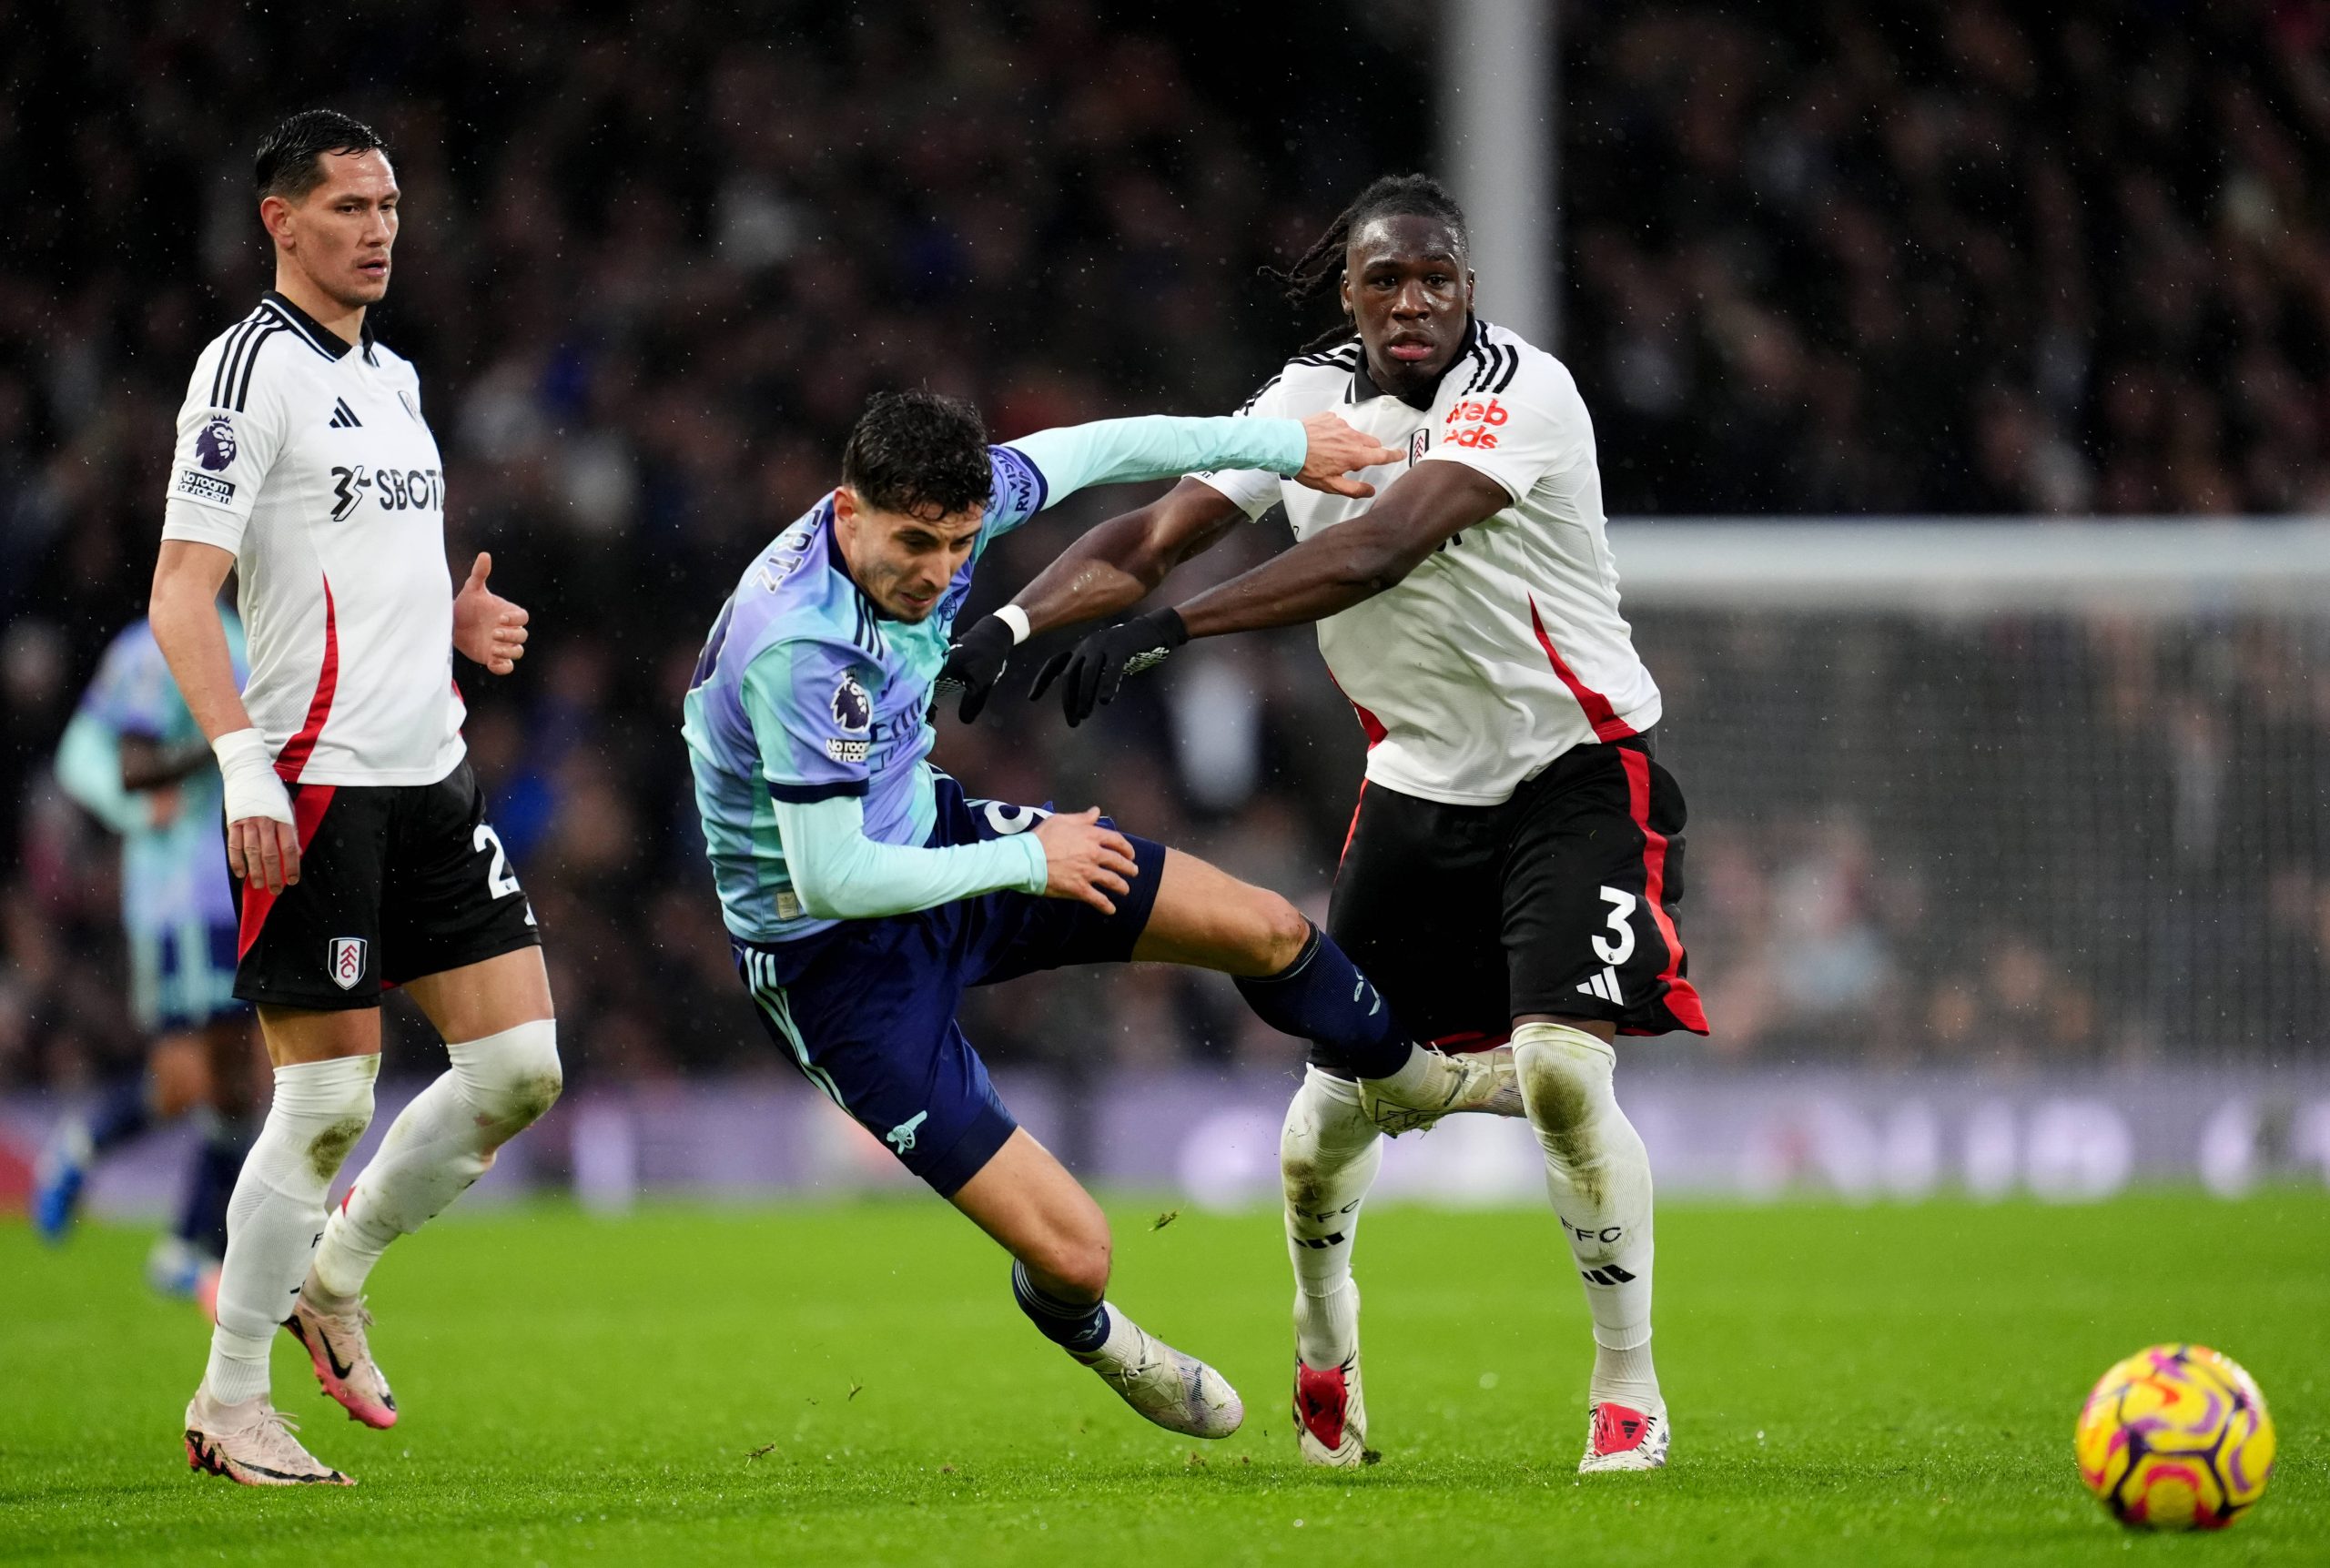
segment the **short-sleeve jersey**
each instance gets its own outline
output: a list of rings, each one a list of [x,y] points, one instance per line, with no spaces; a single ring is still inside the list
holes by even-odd
[[[233,926],[238,918],[225,859],[222,834],[223,787],[217,767],[207,763],[177,782],[176,809],[162,825],[133,829],[123,835],[122,890],[125,925],[133,934],[177,932],[189,926]],[[116,738],[140,737],[168,750],[199,744],[203,736],[177,686],[147,622],[141,620],[122,632],[108,647],[78,709]],[[222,618],[237,676],[246,668],[243,630],[231,612]]]
[[[273,290],[255,311],[202,350],[180,411],[162,537],[214,545],[234,553],[251,659],[244,703],[287,781],[362,785],[430,784],[446,776],[461,760],[463,707],[451,674],[451,586],[443,541],[444,481],[438,448],[422,416],[418,379],[410,364],[370,337],[351,346]]]
[[[1358,474],[1383,493],[1420,461],[1455,461],[1481,470],[1505,491],[1508,506],[1455,535],[1393,588],[1316,623],[1319,644],[1332,676],[1357,710],[1370,744],[1366,777],[1387,788],[1451,804],[1494,804],[1574,746],[1634,735],[1657,721],[1661,699],[1621,614],[1590,420],[1570,374],[1559,361],[1511,332],[1476,319],[1461,354],[1429,394],[1411,402],[1376,389],[1357,342],[1290,360],[1241,412],[1298,419],[1329,409],[1403,454],[1399,461]],[[1298,541],[1364,513],[1373,502],[1322,493],[1255,470],[1197,474],[1254,517],[1283,502]]]
[[[834,536],[834,503],[830,495],[782,531],[749,567],[715,620],[685,697],[684,727],[709,855],[728,929],[749,941],[795,940],[836,923],[805,916],[787,874],[775,816],[775,801],[809,802],[846,795],[864,798],[864,835],[877,843],[921,846],[937,820],[928,754],[937,737],[927,720],[933,683],[945,661],[952,627],[986,546],[1042,510],[1048,488],[1035,464],[1013,447],[990,448],[992,490],[975,546],[929,617],[914,624],[889,618],[852,581]]]

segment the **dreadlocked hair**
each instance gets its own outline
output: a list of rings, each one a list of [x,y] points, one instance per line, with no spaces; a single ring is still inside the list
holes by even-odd
[[[1262,268],[1262,275],[1281,283],[1286,299],[1300,306],[1338,281],[1343,271],[1351,235],[1376,218],[1390,216],[1426,217],[1447,224],[1462,247],[1469,248],[1468,233],[1461,208],[1444,187],[1431,177],[1419,173],[1382,177],[1372,183],[1335,217],[1325,231],[1288,268]],[[1351,322],[1341,321],[1302,347],[1305,354],[1350,339],[1355,334]]]

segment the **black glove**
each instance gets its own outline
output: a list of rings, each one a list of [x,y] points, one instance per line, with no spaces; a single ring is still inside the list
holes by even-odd
[[[1066,674],[1061,685],[1063,712],[1071,728],[1089,718],[1098,706],[1113,700],[1124,677],[1151,668],[1190,640],[1179,611],[1166,608],[1089,634],[1071,651],[1055,655],[1040,671],[1029,692],[1030,701],[1039,699],[1054,681]]]
[[[966,724],[977,719],[1017,645],[1011,627],[998,615],[989,613],[958,634],[948,649],[947,658],[935,681],[934,691],[939,698],[957,690],[962,693],[957,717]]]

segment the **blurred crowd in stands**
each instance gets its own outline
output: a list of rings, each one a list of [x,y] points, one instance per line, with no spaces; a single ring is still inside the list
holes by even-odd
[[[417,364],[449,469],[449,541],[496,553],[495,585],[535,612],[532,652],[506,681],[463,666],[471,751],[545,930],[568,1056],[580,1083],[705,1070],[779,1070],[741,998],[704,868],[675,715],[704,627],[756,547],[831,486],[842,436],[869,391],[918,382],[976,399],[999,436],[1117,412],[1225,410],[1322,324],[1286,308],[1256,268],[1292,257],[1373,174],[1431,162],[1429,8],[1191,4],[1134,24],[1097,0],[866,7],[677,5],[634,30],[619,6],[369,5],[283,12],[203,2],[18,10],[0,122],[0,1089],[84,1084],[129,1063],[110,845],[47,781],[54,743],[106,640],[143,610],[175,411],[196,353],[268,279],[248,184],[248,149],[280,112],[328,101],[387,131],[406,197],[395,284],[376,329]],[[2317,5],[2058,8],[1628,5],[1565,5],[1565,353],[1596,416],[1614,511],[2239,511],[2317,508],[2330,491],[2330,238],[2320,205],[2330,111]],[[1913,708],[1947,735],[1949,689],[1920,710],[1783,629],[1650,616],[1642,644],[1671,695],[1665,739],[1695,805],[1686,924],[1720,1034],[1676,1054],[2088,1055],[2222,1039],[2188,1025],[2216,1003],[2141,1000],[2121,983],[2181,948],[2098,949],[2066,843],[2040,869],[1966,859],[1964,794],[1806,798],[1798,756],[1837,703],[1861,703],[1866,784]],[[1199,646],[1079,732],[1007,697],[975,728],[944,721],[938,757],[980,795],[1105,806],[1124,822],[1322,908],[1363,755],[1357,729],[1302,632]],[[993,1057],[1089,1073],[1112,1063],[1296,1059],[1211,978],[1150,970],[1040,977],[978,996],[967,1026]],[[2224,739],[2127,719],[2123,687],[2093,676],[2096,697],[2052,743],[2166,746],[2137,770],[2182,845],[2194,756],[2233,762]],[[2256,933],[2329,1001],[2330,868],[2305,862],[2243,869]],[[2061,701],[2071,668],[2181,670],[2190,649],[2106,654],[2065,628],[1993,652]],[[992,605],[1126,494],[1071,501],[991,554],[969,612]],[[2205,812],[2226,863],[2241,860],[2243,768],[2225,765]],[[1904,680],[1938,681],[1913,626],[1864,638]],[[1185,570],[1223,575],[1279,547],[1266,521]],[[1804,654],[1776,687],[1749,680],[1790,637]],[[2164,872],[2090,827],[2136,884]],[[2302,688],[2322,649],[2275,668]]]

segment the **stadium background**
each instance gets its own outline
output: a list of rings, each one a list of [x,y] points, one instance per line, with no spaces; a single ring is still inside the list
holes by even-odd
[[[408,213],[380,334],[416,361],[451,468],[448,538],[496,554],[495,584],[534,612],[531,657],[508,681],[463,668],[471,750],[548,936],[575,1136],[521,1140],[533,1177],[585,1179],[594,1110],[796,1102],[734,983],[689,803],[676,703],[710,616],[755,548],[831,485],[842,435],[868,391],[918,381],[976,399],[1000,436],[1109,413],[1225,410],[1325,321],[1281,301],[1257,268],[1292,257],[1373,174],[1435,162],[1431,5],[1118,8],[1055,0],[1025,5],[668,6],[641,33],[613,6],[367,5],[265,15],[226,5],[79,6],[12,15],[0,170],[11,232],[0,247],[0,1089],[29,1118],[131,1065],[109,845],[49,784],[52,745],[106,639],[143,607],[173,414],[195,352],[268,278],[248,185],[248,147],[281,111],[326,101],[375,121],[392,140]],[[2330,7],[2264,2],[2230,5],[1564,6],[1558,343],[1596,416],[1611,511],[1623,517],[2088,517],[2102,560],[2117,517],[2315,515],[2330,497]],[[1634,619],[1669,702],[1662,735],[1695,805],[1686,928],[1718,1033],[1643,1048],[1718,1086],[1810,1072],[1880,1099],[1900,1082],[2131,1085],[2199,1063],[2269,1085],[2317,1081],[2330,972],[2325,623],[2306,614],[1985,613],[1941,625],[1911,614],[1664,607],[1648,598]],[[1079,732],[1008,699],[974,729],[943,722],[939,758],[984,794],[1106,808],[1319,908],[1350,810],[1363,743],[1303,633],[1196,649]],[[1034,979],[976,996],[967,1027],[1073,1155],[1108,1145],[1112,1087],[1269,1079],[1297,1059],[1210,978],[1155,970]],[[972,611],[997,601],[1128,492],[1069,504],[990,557]],[[2271,1159],[2330,1159],[2330,1112],[2267,1108],[2244,1125]],[[1190,571],[1223,574],[1277,547],[1269,526],[1245,531]],[[409,1019],[387,1072],[411,1086],[437,1068]],[[1872,521],[1823,548],[1883,553],[1899,524]]]

